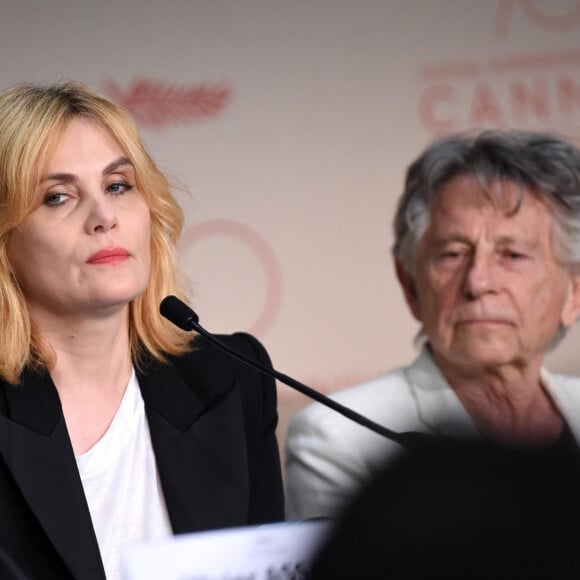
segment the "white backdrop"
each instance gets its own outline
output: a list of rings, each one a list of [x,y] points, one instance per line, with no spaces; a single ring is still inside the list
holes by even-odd
[[[213,331],[249,330],[265,343],[277,368],[325,392],[343,388],[409,361],[415,355],[412,340],[417,330],[397,287],[390,256],[392,215],[407,165],[433,137],[442,133],[476,127],[509,126],[560,131],[580,144],[580,0],[101,0],[97,2],[66,0],[2,0],[0,19],[1,90],[24,81],[82,80],[125,105],[138,121],[152,155],[177,184],[188,224],[179,250],[195,291],[195,304],[205,326]],[[577,327],[548,361],[554,370],[580,374]],[[280,439],[292,414],[309,401],[280,385]]]

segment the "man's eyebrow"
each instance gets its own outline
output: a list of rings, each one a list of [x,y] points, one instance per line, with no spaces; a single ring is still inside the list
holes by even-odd
[[[432,245],[444,245],[450,243],[461,243],[470,244],[471,242],[470,238],[466,234],[452,232],[452,233],[441,235],[436,235],[432,241]]]
[[[67,173],[53,173],[42,177],[41,183],[48,181],[57,181],[65,183],[70,183],[75,182],[78,178],[75,174]],[[102,172],[102,175],[107,175],[113,173],[119,168],[127,165],[133,167],[133,164],[129,158],[125,157],[122,157],[115,160],[105,167]]]
[[[495,239],[494,243],[499,246],[516,245],[531,248],[537,247],[537,238],[518,235],[502,235]],[[437,236],[431,242],[431,246],[443,246],[452,243],[461,243],[470,245],[474,242],[467,235],[459,233],[451,233],[447,235]]]
[[[530,249],[537,247],[538,243],[538,237],[529,235],[531,236],[505,236],[498,238],[497,243],[500,245],[515,245]]]

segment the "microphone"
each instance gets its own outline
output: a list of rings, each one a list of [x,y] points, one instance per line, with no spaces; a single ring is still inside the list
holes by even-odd
[[[206,338],[223,351],[244,364],[260,372],[276,379],[305,395],[361,425],[386,438],[399,444],[409,450],[417,450],[432,444],[441,437],[418,432],[395,432],[375,422],[308,386],[280,372],[273,368],[269,368],[247,357],[221,341],[214,335],[200,325],[198,315],[187,305],[175,296],[170,295],[163,299],[160,305],[160,314],[178,327],[186,331],[195,331]]]

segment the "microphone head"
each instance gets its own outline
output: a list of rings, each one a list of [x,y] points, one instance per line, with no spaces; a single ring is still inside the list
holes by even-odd
[[[169,295],[163,299],[160,305],[160,312],[164,317],[183,330],[190,331],[194,329],[199,320],[198,315],[186,304],[175,296]]]

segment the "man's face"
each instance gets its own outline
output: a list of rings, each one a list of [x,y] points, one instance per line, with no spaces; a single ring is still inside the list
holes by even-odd
[[[526,191],[519,211],[512,213],[519,191],[518,186],[510,182],[497,183],[494,187],[503,189],[509,203],[498,203],[496,207],[486,199],[475,181],[471,177],[459,176],[450,181],[439,193],[432,209],[430,223],[419,245],[414,277],[398,269],[408,302],[416,318],[421,322],[438,364],[442,367],[469,370],[512,365],[522,368],[534,364],[539,366],[560,325],[571,326],[579,312],[578,284],[556,259],[552,237],[553,217],[548,207]]]

